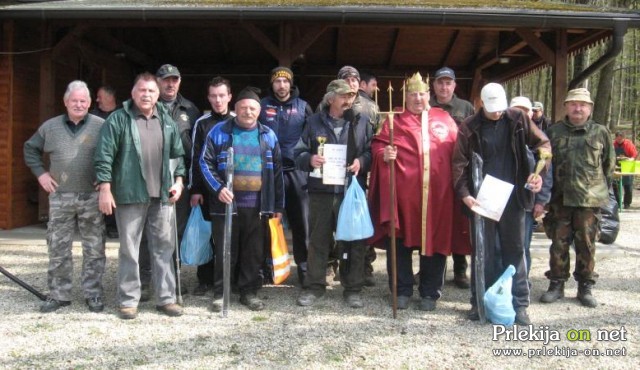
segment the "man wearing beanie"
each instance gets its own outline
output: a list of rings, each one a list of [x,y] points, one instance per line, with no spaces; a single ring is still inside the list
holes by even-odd
[[[240,292],[240,303],[255,311],[264,310],[264,303],[256,294],[261,285],[260,268],[264,258],[264,234],[267,219],[273,217],[281,217],[284,207],[284,187],[282,173],[281,154],[276,135],[271,129],[259,122],[260,106],[259,89],[248,87],[238,93],[235,108],[236,117],[232,117],[217,124],[207,135],[199,161],[199,165],[212,199],[210,211],[212,218],[212,231],[215,242],[214,299],[212,310],[217,311],[221,308],[221,299],[223,291],[223,257],[224,221],[226,204],[234,204],[235,211],[233,217],[231,255],[231,271],[238,271],[237,286]],[[230,146],[234,152],[234,175],[233,192],[228,189],[226,182],[226,166],[224,166]]]
[[[570,246],[574,246],[576,258],[573,276],[578,283],[578,298],[583,306],[594,308],[598,305],[591,291],[599,274],[594,272],[596,240],[599,230],[600,209],[608,200],[608,188],[611,183],[615,164],[615,154],[609,131],[606,127],[591,120],[593,102],[587,89],[579,88],[568,92],[564,104],[566,115],[564,119],[549,127],[547,131],[553,150],[553,185],[549,207],[549,212],[544,219],[545,232],[553,239],[550,249],[549,270],[545,274],[550,281],[548,291],[541,296],[541,302],[552,303],[564,297],[564,286],[570,275]]]
[[[297,266],[298,278],[302,285],[307,268],[308,220],[308,200],[306,174],[300,170],[296,170],[293,150],[301,135],[307,118],[313,113],[309,104],[299,97],[299,90],[293,83],[293,73],[288,67],[278,66],[271,71],[269,95],[261,100],[260,122],[269,127],[276,133],[281,150],[284,182],[286,213],[292,233],[293,251],[294,259]]]
[[[334,232],[340,206],[344,197],[344,185],[325,185],[321,177],[309,176],[308,181],[309,203],[309,232],[308,269],[303,291],[296,301],[299,306],[312,306],[316,300],[324,295],[326,288],[326,269],[330,253],[335,243],[338,249],[346,254],[347,258],[340,261],[341,283],[344,289],[343,296],[347,305],[353,308],[363,308],[363,302],[360,295],[364,282],[364,269],[365,245],[364,240],[334,242]],[[356,175],[368,171],[371,157],[370,144],[373,129],[364,116],[358,116],[350,109],[356,93],[344,80],[339,79],[330,82],[321,104],[323,109],[309,117],[301,137],[294,150],[294,156],[297,168],[309,173],[322,167],[326,158],[317,150],[321,144],[338,144],[347,146],[347,152],[353,158],[347,158],[346,169],[348,173]],[[346,176],[352,181],[356,181],[356,176]]]
[[[546,167],[540,175],[535,175],[529,165],[527,146],[533,151],[538,150],[551,151],[548,139],[528,118],[520,109],[508,108],[505,89],[497,83],[488,83],[481,91],[482,109],[461,124],[452,161],[453,185],[458,197],[464,202],[466,211],[472,214],[471,208],[479,203],[474,199],[477,195],[472,186],[472,159],[475,153],[483,160],[482,176],[490,175],[514,186],[499,222],[483,217],[485,231],[483,236],[485,241],[484,258],[485,282],[487,286],[491,286],[510,264],[516,268],[512,286],[513,304],[516,313],[515,323],[519,325],[527,325],[531,323],[527,311],[530,301],[524,249],[524,236],[525,210],[530,210],[533,205],[533,195],[541,190]],[[476,272],[472,267],[471,300],[472,308],[469,314],[469,319],[478,321],[477,299],[475,286]],[[478,247],[474,246],[471,261],[475,260]],[[496,272],[492,269],[498,260],[501,261]]]

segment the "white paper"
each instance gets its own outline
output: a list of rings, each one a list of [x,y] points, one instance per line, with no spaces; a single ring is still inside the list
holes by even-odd
[[[324,156],[325,162],[322,169],[323,184],[330,185],[344,185],[346,174],[346,164],[347,146],[339,144],[324,144]]]
[[[473,211],[485,217],[489,218],[498,222],[500,219],[512,192],[514,187],[514,185],[496,178],[490,175],[486,175],[479,190],[476,200],[479,204],[471,208]]]

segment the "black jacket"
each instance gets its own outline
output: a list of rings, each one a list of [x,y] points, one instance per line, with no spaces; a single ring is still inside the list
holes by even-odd
[[[347,146],[348,134],[351,123],[347,122],[338,138],[335,134],[334,129],[328,118],[328,113],[327,109],[323,109],[308,118],[306,126],[298,143],[294,149],[294,154],[297,169],[307,172],[314,171],[310,163],[311,156],[317,154],[319,144],[316,137],[323,136],[327,138],[326,144],[343,144]],[[356,157],[360,163],[360,170],[359,175],[364,174],[369,171],[371,163],[371,153],[370,146],[372,135],[372,127],[368,121],[368,117],[364,116],[358,116],[358,122],[355,128]],[[308,192],[339,193],[344,192],[344,186],[324,185],[321,178],[308,177]]]
[[[527,147],[536,149],[544,147],[550,154],[551,150],[549,141],[545,134],[518,109],[509,108],[504,113],[504,118],[510,126],[512,148],[516,169],[514,189],[518,202],[524,209],[532,210],[534,198],[532,193],[524,187],[529,176],[532,172],[527,153]],[[452,161],[452,172],[454,189],[460,199],[464,198],[469,195],[475,196],[472,191],[473,187],[471,176],[471,160],[473,152],[482,155],[481,147],[480,128],[484,115],[483,109],[464,120],[460,128]],[[541,173],[544,179],[548,166]]]

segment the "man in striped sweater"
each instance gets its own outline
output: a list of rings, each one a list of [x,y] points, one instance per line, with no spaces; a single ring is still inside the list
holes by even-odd
[[[95,189],[95,173],[93,165],[93,157],[99,133],[104,120],[87,112],[91,102],[88,86],[81,81],[73,81],[68,86],[63,98],[67,113],[50,119],[43,123],[36,132],[24,145],[24,156],[26,164],[37,178],[40,185],[49,195],[49,218],[47,234],[47,240],[49,255],[48,284],[50,292],[47,299],[40,308],[42,313],[53,312],[60,308],[71,304],[73,267],[72,262],[72,245],[76,222],[82,239],[83,256],[82,277],[82,288],[86,303],[91,312],[101,312],[104,308],[102,278],[105,267],[105,227],[103,217],[98,207],[98,194]],[[45,152],[50,158],[50,168],[46,169],[43,160]]]

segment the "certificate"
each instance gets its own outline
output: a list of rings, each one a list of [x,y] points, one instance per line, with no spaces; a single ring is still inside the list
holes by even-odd
[[[512,192],[514,185],[498,179],[490,175],[486,175],[475,200],[480,204],[470,208],[479,215],[492,219],[498,223],[500,219]]]
[[[324,144],[324,156],[325,162],[322,168],[323,180],[323,184],[330,185],[345,185],[346,169],[346,162],[347,146],[339,144]]]

